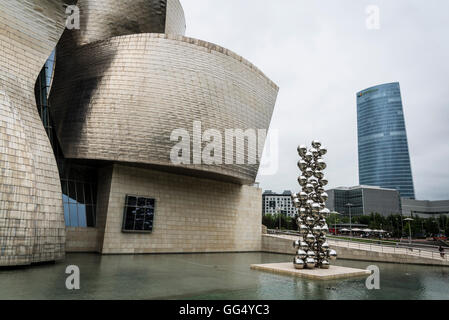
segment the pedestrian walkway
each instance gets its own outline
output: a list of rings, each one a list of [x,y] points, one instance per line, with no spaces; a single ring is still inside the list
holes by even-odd
[[[394,245],[374,244],[344,240],[328,239],[329,245],[339,253],[339,257],[343,259],[348,259],[372,261],[400,263],[449,266],[449,256],[447,253],[443,259],[437,249],[435,251],[409,247],[401,247]],[[298,239],[298,236],[286,234],[272,234],[263,236],[263,251],[291,254],[293,254],[292,242]]]

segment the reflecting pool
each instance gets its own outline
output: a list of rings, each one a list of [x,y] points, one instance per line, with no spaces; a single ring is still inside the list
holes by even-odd
[[[364,269],[371,265],[377,265],[381,272],[381,290],[367,290],[364,278],[323,282],[295,278],[250,270],[250,264],[286,262],[291,260],[292,256],[263,253],[239,253],[232,254],[143,255],[131,256],[103,256],[92,254],[68,254],[64,262],[51,265],[45,265],[13,270],[0,270],[0,299],[209,299],[252,299],[256,300],[273,299],[303,300],[314,299],[347,300],[374,299],[449,299],[449,268],[376,263],[341,260],[337,261],[337,265]],[[76,291],[68,291],[65,286],[67,275],[65,271],[68,265],[77,265],[81,270],[81,289]]]

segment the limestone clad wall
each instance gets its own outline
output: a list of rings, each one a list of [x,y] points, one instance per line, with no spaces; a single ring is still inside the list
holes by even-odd
[[[99,247],[98,236],[99,232],[97,228],[79,228],[67,227],[66,234],[66,252],[80,252],[84,253],[91,252],[99,252]]]
[[[34,85],[39,73],[62,33],[65,25],[65,10],[63,0],[26,0],[20,1],[0,0],[0,266],[23,265],[39,262],[58,260],[64,257],[65,230],[61,191],[58,170],[51,146],[38,113],[34,93]]]
[[[257,251],[261,251],[261,234],[262,230],[261,221],[261,201],[262,191],[258,188],[156,171],[119,165],[114,165],[111,183],[111,194],[107,204],[108,210],[103,243],[101,250],[103,254],[177,253]],[[126,194],[137,195],[156,199],[156,207],[153,234],[142,234],[122,233],[122,226]]]

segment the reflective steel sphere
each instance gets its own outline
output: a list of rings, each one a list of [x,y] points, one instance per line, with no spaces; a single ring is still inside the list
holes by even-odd
[[[307,252],[307,257],[311,258],[315,258],[316,257],[316,253],[313,251],[311,250]]]
[[[313,174],[316,178],[321,179],[325,178],[324,177],[324,173],[321,171],[315,171]]]
[[[330,268],[330,264],[328,260],[322,260],[320,266],[320,268],[324,269],[328,269]]]
[[[317,188],[319,185],[318,180],[313,178],[309,179],[308,183],[312,185],[313,185],[314,188]]]
[[[324,187],[324,186],[328,185],[328,181],[325,177],[321,177],[323,178],[319,179],[319,184]]]
[[[305,241],[310,244],[314,242],[315,242],[316,239],[314,235],[310,233],[305,237]]]
[[[327,251],[328,248],[329,250],[329,245],[326,241],[325,243],[323,243],[321,247]]]
[[[321,186],[317,186],[315,189],[315,191],[319,194],[321,194],[325,192],[324,188]]]
[[[307,177],[303,176],[301,176],[298,178],[298,182],[300,186],[304,186],[306,185],[308,181]]]
[[[320,212],[320,214],[323,214],[321,215],[326,216],[330,214],[330,210],[326,208],[324,210],[323,208]]]
[[[312,146],[315,148],[321,148],[322,144],[320,141],[316,140],[312,141]]]
[[[297,256],[301,259],[306,259],[308,256],[307,252],[301,249],[300,248],[297,252]]]
[[[304,171],[308,168],[308,164],[307,162],[303,160],[299,160],[297,164],[299,169],[302,171]]]
[[[320,155],[322,156],[326,155],[328,151],[327,148],[321,147],[320,150]]]
[[[317,201],[318,195],[316,193],[312,192],[309,196],[309,198],[315,202],[319,202]]]
[[[321,236],[321,235],[317,237],[316,240],[318,243],[322,245],[322,244],[326,242],[326,238],[325,236]]]
[[[313,234],[316,236],[320,235],[320,234],[322,230],[322,228],[318,226],[315,226],[312,230]]]
[[[311,152],[314,158],[315,158],[319,156],[320,156],[320,154],[319,150],[315,148],[312,148],[309,150],[310,154]]]
[[[312,212],[317,213],[319,213],[321,208],[320,205],[321,204],[315,203],[313,204],[312,205]]]
[[[316,266],[316,262],[314,258],[307,258],[305,262],[308,269],[314,269]]]
[[[299,269],[298,270],[304,269],[306,264],[305,264],[304,260],[303,260],[299,257],[295,257],[294,261],[294,265],[295,269]]]
[[[325,192],[323,192],[323,194],[322,192],[320,196],[321,198],[324,202],[327,201],[329,197],[327,193]]]
[[[308,178],[312,177],[314,174],[314,173],[313,169],[309,168],[307,168],[304,172],[304,176]]]
[[[301,201],[307,201],[308,199],[308,194],[305,192],[300,192],[299,197]]]
[[[327,167],[327,165],[324,160],[320,159],[318,161],[317,159],[316,166],[318,170],[325,170]]]
[[[305,250],[303,251],[307,251],[309,250],[309,246],[306,242],[302,241],[300,241],[300,249]]]
[[[334,250],[330,250],[329,252],[329,256],[330,260],[335,261],[337,258],[337,252]]]
[[[312,184],[305,184],[307,185],[303,187],[303,190],[308,193],[310,193],[314,191],[314,188]]]
[[[301,226],[300,224],[299,231],[301,235],[305,235],[308,234],[309,228],[305,225],[302,224]]]
[[[306,219],[305,223],[309,228],[313,227],[314,223],[315,223],[315,219],[311,218],[313,217],[308,216]]]
[[[298,208],[298,206],[299,208],[301,204],[301,200],[296,198],[293,200],[293,202],[294,206]]]
[[[298,150],[298,152],[299,156],[304,157],[307,152],[307,147],[303,145],[300,145],[297,150]]]
[[[311,162],[313,159],[313,154],[311,152],[307,152],[304,156],[303,159],[307,161],[307,162]]]
[[[300,248],[300,240],[297,240],[293,242],[293,248],[298,249]]]

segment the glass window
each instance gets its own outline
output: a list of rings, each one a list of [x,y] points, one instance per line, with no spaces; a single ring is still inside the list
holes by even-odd
[[[94,170],[74,166],[70,166],[69,171],[64,172],[61,178],[61,182],[63,197],[64,211],[66,226],[71,227],[96,227],[96,216],[95,212],[96,206],[96,174]]]
[[[79,225],[78,218],[78,214],[77,207],[76,203],[70,203],[69,206],[69,211],[70,217],[69,222],[71,227],[78,227]]]
[[[124,232],[147,232],[149,233],[153,231],[153,227],[155,210],[155,199],[142,197],[131,196],[127,195],[126,198],[125,203],[123,223],[123,228],[122,226]]]
[[[86,206],[87,205],[78,203],[77,207],[78,215],[78,223],[79,227],[87,227],[86,214]]]

